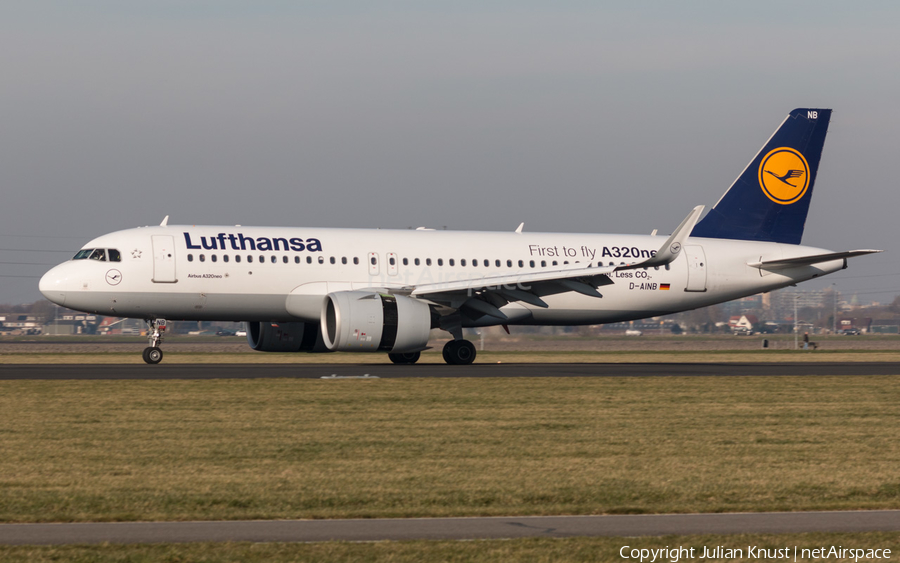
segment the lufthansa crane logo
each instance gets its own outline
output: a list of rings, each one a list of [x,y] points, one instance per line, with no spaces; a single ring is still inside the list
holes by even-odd
[[[113,285],[118,285],[122,279],[122,275],[120,271],[116,269],[110,269],[106,274],[106,280],[108,284]]]
[[[763,158],[759,167],[759,183],[766,196],[773,202],[784,205],[791,204],[801,199],[809,186],[809,165],[801,153],[794,149],[782,146],[771,151]]]

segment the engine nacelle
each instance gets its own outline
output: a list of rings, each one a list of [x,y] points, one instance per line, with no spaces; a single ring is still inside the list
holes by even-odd
[[[318,323],[287,323],[249,322],[246,325],[248,343],[252,349],[265,352],[328,352],[323,346]]]
[[[369,352],[380,351],[400,353],[421,351],[427,347],[431,326],[431,311],[428,305],[413,298],[360,291],[342,291],[328,294],[322,307],[321,328],[324,345],[330,351],[346,351]]]

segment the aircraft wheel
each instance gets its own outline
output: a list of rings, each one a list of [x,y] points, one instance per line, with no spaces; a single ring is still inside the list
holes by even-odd
[[[415,364],[419,360],[420,356],[420,352],[412,352],[410,353],[392,353],[388,354],[389,359],[395,364],[402,365],[408,365]]]
[[[465,340],[455,340],[447,343],[442,351],[444,359],[448,364],[455,365],[469,365],[475,360],[476,354],[475,346],[469,341]]]
[[[446,343],[442,350],[442,356],[446,364],[452,364],[450,353],[451,348],[454,346],[455,341],[451,340]]]
[[[160,363],[163,357],[163,353],[161,349],[157,347],[148,347],[144,349],[142,356],[144,361],[148,364],[154,365]]]

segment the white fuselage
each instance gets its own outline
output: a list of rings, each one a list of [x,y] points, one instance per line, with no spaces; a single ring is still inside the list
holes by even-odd
[[[666,237],[606,234],[528,233],[261,227],[169,226],[128,229],[96,238],[83,248],[117,250],[121,261],[73,259],[50,270],[41,280],[40,291],[52,301],[73,309],[120,317],[275,322],[318,321],[324,296],[332,292],[372,288],[401,294],[419,285],[536,271],[577,263],[604,266],[642,261],[658,250]],[[828,252],[820,249],[784,244],[720,239],[688,238],[680,255],[668,266],[611,273],[612,284],[599,287],[602,299],[571,291],[544,296],[545,308],[518,301],[502,306],[508,324],[566,325],[616,322],[688,310],[775,289],[840,270],[846,265],[843,259],[769,272],[747,264]],[[499,324],[503,321],[487,316],[466,325]]]

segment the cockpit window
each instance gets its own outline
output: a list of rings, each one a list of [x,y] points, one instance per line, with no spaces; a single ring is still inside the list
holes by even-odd
[[[108,249],[108,260],[111,262],[119,262],[121,261],[121,257],[120,252],[116,249]]]
[[[87,259],[93,251],[95,249],[81,249],[73,258],[73,260],[78,260]]]
[[[102,261],[106,261],[106,254],[104,249],[95,249],[91,255],[90,255],[89,259],[94,260]]]

